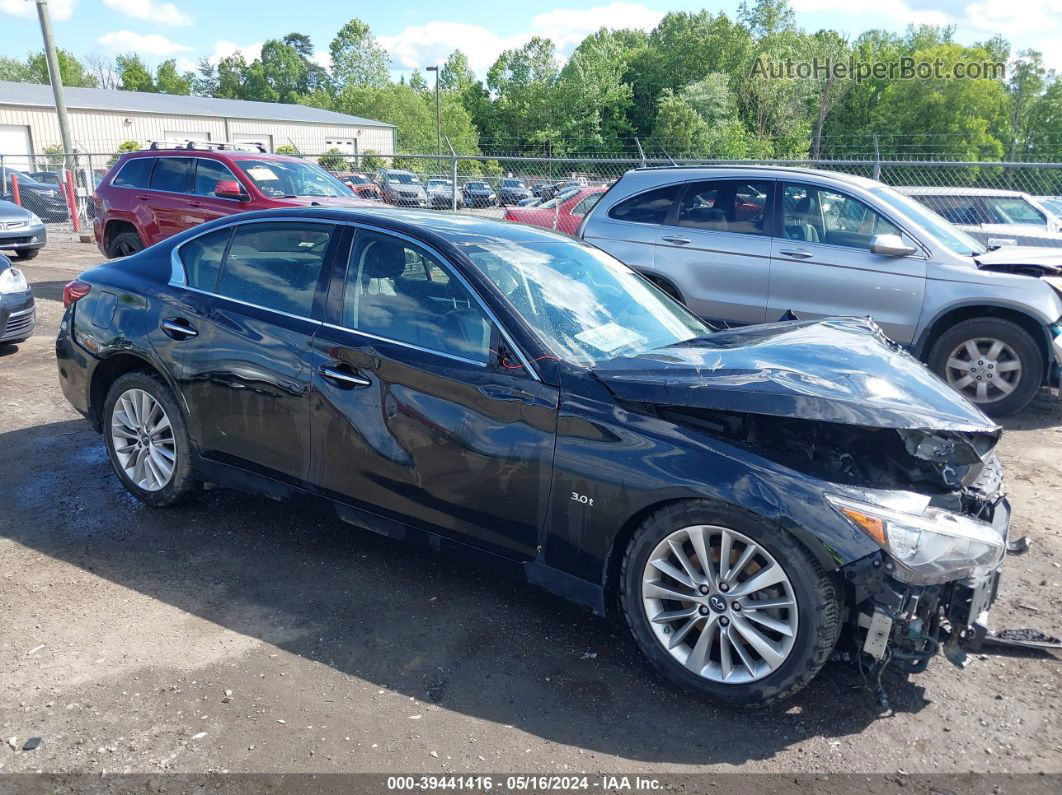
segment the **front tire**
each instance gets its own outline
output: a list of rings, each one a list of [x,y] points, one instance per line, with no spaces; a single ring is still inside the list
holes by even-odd
[[[103,421],[103,434],[109,458],[115,471],[125,488],[142,502],[153,507],[169,507],[189,501],[198,491],[199,485],[191,469],[191,443],[180,407],[169,388],[158,375],[142,372],[132,372],[122,376],[111,386],[104,404]]]
[[[34,248],[32,249],[15,249],[15,256],[17,260],[31,260],[37,257],[40,249]]]
[[[117,234],[110,242],[107,247],[107,256],[112,259],[122,257],[130,256],[144,249],[144,244],[137,233],[128,231]]]
[[[725,706],[755,707],[786,699],[809,683],[830,657],[841,628],[841,604],[836,582],[790,534],[756,516],[732,507],[703,501],[690,501],[667,506],[651,514],[636,530],[625,553],[621,569],[620,598],[622,612],[639,647],[659,672],[679,687],[699,697]]]
[[[1035,396],[1043,382],[1043,359],[1039,349],[1030,334],[1014,322],[1002,318],[986,317],[963,321],[946,330],[933,344],[927,362],[931,370],[984,412],[993,416],[1003,416],[1020,410]]]

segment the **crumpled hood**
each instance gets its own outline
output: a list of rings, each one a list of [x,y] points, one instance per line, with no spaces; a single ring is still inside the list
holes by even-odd
[[[594,373],[618,398],[659,405],[808,419],[900,430],[928,429],[997,434],[998,426],[892,341],[869,319],[834,318],[820,321],[797,321],[752,326],[716,333],[704,338],[639,355],[616,358],[595,366]]]
[[[1011,266],[1032,266],[1055,272],[1055,275],[1062,275],[1062,248],[1042,247],[1004,246],[998,249],[977,256],[975,260],[979,267],[991,270]]]

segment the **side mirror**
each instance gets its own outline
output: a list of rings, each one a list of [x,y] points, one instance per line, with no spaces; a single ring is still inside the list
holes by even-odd
[[[238,182],[230,180],[225,181],[219,181],[215,183],[214,193],[216,197],[242,200],[250,200],[246,193]]]
[[[884,256],[897,257],[908,256],[917,253],[917,249],[905,243],[900,235],[890,234],[881,234],[873,236],[869,248],[872,253]]]

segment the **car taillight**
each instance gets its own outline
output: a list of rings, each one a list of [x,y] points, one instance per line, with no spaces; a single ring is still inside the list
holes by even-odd
[[[516,219],[515,218],[511,212],[507,210],[504,216],[504,220],[510,221],[514,221]]]
[[[68,307],[72,304],[89,294],[91,290],[91,284],[78,280],[74,280],[65,285],[63,292],[63,302],[64,308]]]

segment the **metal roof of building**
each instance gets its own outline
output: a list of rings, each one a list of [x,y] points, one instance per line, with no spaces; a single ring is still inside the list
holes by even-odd
[[[263,102],[90,88],[67,87],[64,91],[67,109],[216,117],[291,122],[363,126],[394,127],[387,123],[302,105]],[[55,108],[52,90],[49,85],[0,81],[0,106],[11,105]]]

